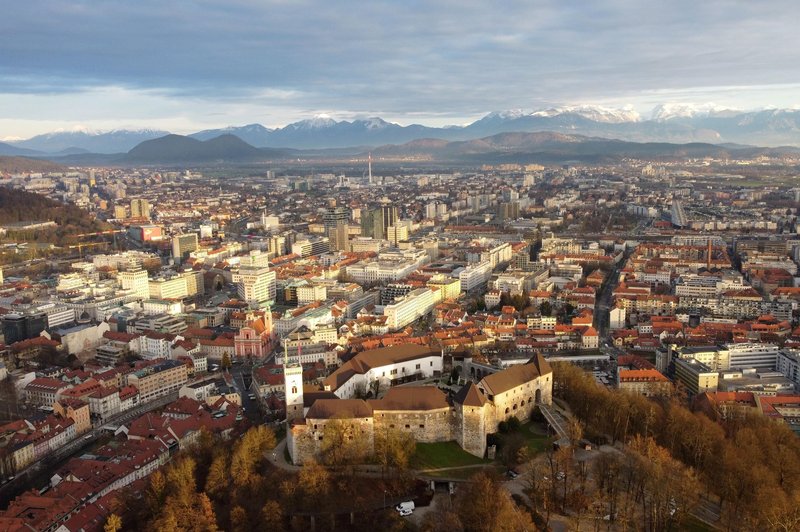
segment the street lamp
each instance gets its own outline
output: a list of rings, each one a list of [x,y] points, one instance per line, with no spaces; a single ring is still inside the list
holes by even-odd
[[[385,489],[383,492],[383,507],[385,510],[386,506],[386,496],[387,492]]]

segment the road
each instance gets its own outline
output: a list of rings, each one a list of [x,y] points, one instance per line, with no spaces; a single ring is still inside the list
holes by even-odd
[[[624,267],[630,255],[630,250],[626,250],[622,260],[617,264],[615,264],[603,283],[601,291],[597,295],[596,299],[593,326],[597,330],[599,337],[599,341],[601,346],[608,342],[610,338],[610,313],[612,302],[612,295],[619,282],[619,273]]]
[[[249,395],[254,392],[250,392],[250,386],[252,379],[252,365],[245,363],[239,363],[233,365],[229,371],[230,374],[233,378],[233,384],[240,395],[245,416],[255,424],[259,424],[263,422],[263,417],[260,411],[260,405],[257,399],[255,400],[250,399]]]

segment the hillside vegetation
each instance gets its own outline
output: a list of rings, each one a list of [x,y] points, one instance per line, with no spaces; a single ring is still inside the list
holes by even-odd
[[[9,174],[49,172],[57,172],[65,170],[63,166],[47,161],[25,157],[11,156],[0,156],[0,174],[8,173]]]

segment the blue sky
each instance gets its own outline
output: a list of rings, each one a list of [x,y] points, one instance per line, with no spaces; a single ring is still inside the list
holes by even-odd
[[[707,0],[514,1],[502,2],[444,1],[230,0],[226,1],[102,0],[76,1],[46,0],[0,0],[0,138],[26,137],[56,129],[150,127],[185,133],[200,129],[257,122],[274,127],[322,113],[343,119],[376,115],[398,123],[463,124],[494,110],[515,108],[536,109],[565,104],[597,104],[614,107],[632,106],[646,117],[655,105],[668,102],[709,103],[738,109],[800,106],[800,37],[795,26],[800,17],[800,4],[794,0],[771,0],[767,2]]]

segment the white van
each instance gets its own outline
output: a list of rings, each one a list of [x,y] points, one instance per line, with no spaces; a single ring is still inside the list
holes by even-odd
[[[413,501],[405,501],[396,506],[395,509],[399,512],[413,511],[415,509],[415,505]]]

